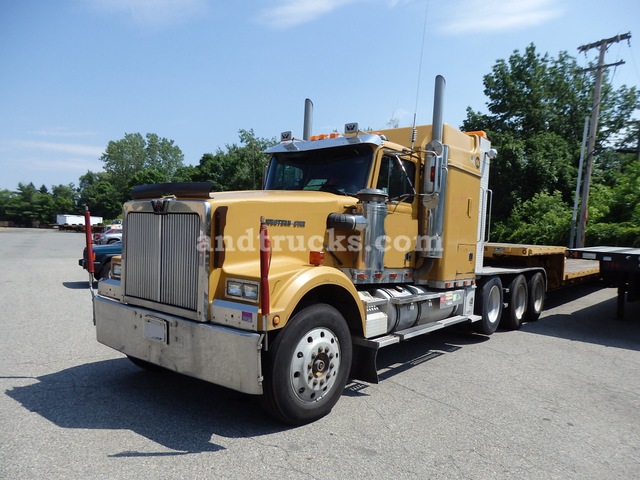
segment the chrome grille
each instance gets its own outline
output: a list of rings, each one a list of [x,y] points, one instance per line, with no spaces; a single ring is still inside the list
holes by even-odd
[[[199,254],[196,246],[200,232],[200,219],[197,213],[180,213],[159,215],[143,212],[130,212],[126,217],[125,232],[126,265],[124,270],[125,280],[125,295],[194,311],[197,311]]]

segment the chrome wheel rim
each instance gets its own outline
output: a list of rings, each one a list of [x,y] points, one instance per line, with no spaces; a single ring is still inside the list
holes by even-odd
[[[488,296],[487,317],[490,323],[493,324],[499,321],[500,317],[501,308],[500,289],[496,286],[492,286]]]
[[[527,295],[526,289],[524,285],[520,285],[515,293],[515,307],[514,311],[517,319],[519,319],[523,317],[526,309]]]
[[[293,357],[291,363],[290,378],[292,389],[299,400],[306,403],[317,402],[334,387],[340,367],[340,346],[337,336],[330,330],[326,328],[317,328],[310,331],[301,338],[293,352]]]

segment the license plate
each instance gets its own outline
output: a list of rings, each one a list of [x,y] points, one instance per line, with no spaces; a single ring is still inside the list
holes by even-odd
[[[153,318],[145,318],[144,334],[145,338],[161,342],[167,344],[167,334],[168,326],[166,321],[161,319]]]

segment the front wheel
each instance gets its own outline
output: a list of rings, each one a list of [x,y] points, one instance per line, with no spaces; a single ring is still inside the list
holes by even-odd
[[[334,308],[325,304],[317,304],[304,309],[294,316],[275,339],[266,357],[264,388],[264,406],[271,415],[284,422],[293,425],[302,425],[316,420],[328,414],[339,399],[344,389],[350,369],[352,357],[352,348],[350,332],[342,315]]]
[[[483,318],[473,324],[476,332],[488,335],[493,334],[498,327],[502,313],[503,307],[503,294],[502,283],[499,277],[489,277],[481,282],[479,286],[476,298],[475,312]]]

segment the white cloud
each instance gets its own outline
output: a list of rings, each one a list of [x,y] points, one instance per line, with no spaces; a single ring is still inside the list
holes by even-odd
[[[511,31],[524,28],[537,26],[558,17],[564,13],[557,0],[463,0],[451,6],[445,17],[449,19],[441,27],[442,33],[455,34],[480,32],[487,33]]]
[[[62,143],[35,141],[12,141],[13,150],[35,150],[53,153],[62,153],[81,156],[101,157],[104,152],[104,147],[99,147],[87,145],[68,143]]]
[[[89,170],[96,172],[102,170],[102,162],[97,161],[78,159],[52,159],[48,160],[40,159],[34,159],[30,161],[25,161],[25,165],[28,170],[35,171],[67,171],[82,172],[81,174]]]
[[[417,3],[415,2],[421,0],[387,0],[387,2],[386,2],[390,8],[394,8],[400,4],[404,5],[408,5],[413,3]]]
[[[97,133],[90,131],[76,131],[63,127],[54,127],[52,128],[46,128],[41,130],[29,132],[34,135],[42,136],[47,137],[84,137],[93,136]]]
[[[197,18],[207,11],[209,7],[207,0],[90,0],[91,6],[98,11],[127,16],[137,27],[152,28],[160,28],[178,24],[193,18]]]
[[[280,0],[277,4],[270,8],[263,10],[259,16],[259,21],[275,29],[284,29],[313,21],[331,12],[359,0]]]

